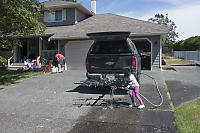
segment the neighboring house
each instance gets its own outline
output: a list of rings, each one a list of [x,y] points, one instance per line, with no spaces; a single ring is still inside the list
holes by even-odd
[[[48,59],[54,57],[55,53],[59,53],[63,54],[66,58],[68,69],[86,69],[84,64],[86,55],[89,48],[93,42],[93,40],[90,40],[86,35],[86,33],[97,32],[127,31],[131,32],[130,38],[135,42],[139,50],[151,52],[150,65],[150,70],[154,67],[161,67],[161,62],[162,44],[168,32],[167,26],[152,23],[144,21],[126,17],[113,14],[95,14],[96,10],[96,0],[91,0],[91,3],[93,12],[91,12],[79,3],[69,2],[58,0],[53,0],[55,1],[44,2],[45,6],[52,10],[51,12],[47,11],[44,11],[44,19],[39,21],[45,24],[47,28],[44,34],[40,35],[26,36],[22,38],[22,48],[15,48],[14,57],[14,62],[18,62],[20,60],[25,56],[31,57],[33,58],[38,55],[44,58]],[[42,36],[42,40],[40,39]]]

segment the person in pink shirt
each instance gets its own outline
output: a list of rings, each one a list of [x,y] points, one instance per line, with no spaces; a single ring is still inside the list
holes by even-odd
[[[58,62],[59,73],[60,72],[62,72],[63,71],[62,66],[64,63],[65,57],[61,54],[56,54],[55,56]]]
[[[136,107],[136,103],[134,102],[134,98],[133,93],[135,93],[135,97],[137,98],[140,103],[140,106],[139,104],[138,109],[141,109],[145,107],[143,102],[139,95],[139,84],[136,79],[135,77],[131,72],[130,68],[126,68],[128,69],[125,69],[124,74],[125,80],[128,84],[125,88],[126,90],[130,90],[129,93],[130,99],[131,97],[132,104],[129,105],[129,107]]]

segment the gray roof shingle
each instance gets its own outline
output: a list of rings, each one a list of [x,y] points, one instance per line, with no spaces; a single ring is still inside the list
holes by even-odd
[[[140,20],[122,16],[108,13],[109,14],[99,14],[92,16],[91,17],[80,22],[74,25],[68,26],[50,27],[49,26],[45,32],[45,34],[55,34],[51,37],[52,41],[54,39],[67,39],[71,40],[75,39],[88,39],[86,33],[99,32],[108,32],[125,31],[129,31],[131,32],[131,36],[158,35],[167,34],[168,32],[168,28],[166,25],[162,25]]]
[[[44,2],[41,3],[43,3],[45,7],[51,8],[56,7],[69,6],[76,5],[79,3],[65,1],[48,1]]]

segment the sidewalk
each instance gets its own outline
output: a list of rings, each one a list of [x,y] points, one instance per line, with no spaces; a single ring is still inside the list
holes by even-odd
[[[198,66],[200,66],[200,61],[191,60],[194,61],[196,63],[197,63]]]

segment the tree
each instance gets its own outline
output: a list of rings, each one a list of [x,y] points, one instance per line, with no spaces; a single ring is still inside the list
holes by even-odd
[[[182,40],[173,44],[173,49],[177,51],[193,51],[200,50],[200,36],[194,36],[196,37],[191,37],[185,40]]]
[[[0,46],[1,48],[4,47],[12,46],[14,44],[19,44],[19,40],[16,38],[19,36],[21,36],[33,34],[42,34],[45,30],[46,26],[41,23],[38,22],[38,19],[43,16],[42,15],[40,11],[45,8],[44,7],[43,4],[42,4],[37,0],[0,0]]]
[[[168,26],[169,28],[169,32],[165,42],[165,44],[170,44],[175,43],[175,42],[178,37],[178,32],[176,32],[176,29],[177,27],[173,21],[168,18],[168,14],[167,13],[165,17],[163,14],[157,14],[153,17],[155,18],[151,18],[147,21],[159,24],[164,24]]]

